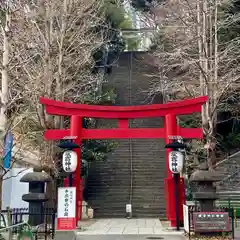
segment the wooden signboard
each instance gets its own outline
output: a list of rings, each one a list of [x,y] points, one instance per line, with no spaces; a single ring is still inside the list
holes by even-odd
[[[199,233],[208,232],[227,232],[230,230],[229,213],[227,212],[197,212],[193,213],[193,221],[194,231]]]
[[[58,208],[57,225],[57,229],[60,230],[71,230],[76,229],[76,188],[74,187],[62,187],[58,189]]]

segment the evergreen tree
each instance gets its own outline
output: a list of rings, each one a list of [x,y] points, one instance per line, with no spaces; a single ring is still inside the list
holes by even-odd
[[[223,23],[220,27],[219,30],[219,37],[220,41],[224,43],[225,42],[230,41],[230,40],[240,36],[240,22],[239,18],[240,10],[240,1],[238,0],[230,0],[232,1],[227,1],[225,5],[224,3],[219,10],[221,14],[220,15],[219,17],[222,19]],[[227,21],[227,25],[226,23]]]
[[[153,3],[153,0],[131,0],[131,3],[133,7],[137,9],[145,12],[150,11],[151,4]]]
[[[121,2],[116,0],[104,0],[104,4],[101,10],[105,13],[106,23],[107,27],[108,25],[107,33],[109,40],[107,44],[104,44],[97,49],[95,51],[93,54],[96,64],[92,72],[98,72],[103,68],[105,69],[105,73],[111,73],[112,63],[118,58],[119,54],[125,50],[126,46],[128,47],[128,50],[136,50],[140,42],[138,37],[131,38],[125,37],[127,36],[121,34],[121,30],[125,29],[129,29],[133,28],[131,19],[129,18],[125,9]]]

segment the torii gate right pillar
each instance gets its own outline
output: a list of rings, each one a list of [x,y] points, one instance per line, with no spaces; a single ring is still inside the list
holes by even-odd
[[[175,183],[172,172],[170,170],[169,163],[168,158],[169,160],[169,154],[172,150],[167,148],[166,151],[166,160],[167,178],[165,178],[165,189],[166,207],[166,211],[167,219],[171,221],[171,226],[174,227],[176,226],[176,204],[175,187]],[[165,132],[165,143],[167,144],[171,142],[170,136],[175,136],[179,135],[178,131],[178,127],[176,117],[176,115],[170,114],[166,115],[165,116],[164,126]],[[177,214],[179,215],[179,219],[182,220],[183,218],[183,204],[185,204],[185,192],[184,179],[180,178],[178,182],[179,182],[179,187],[178,191],[179,195],[178,199],[179,199],[178,203],[179,207],[178,208],[179,212]]]

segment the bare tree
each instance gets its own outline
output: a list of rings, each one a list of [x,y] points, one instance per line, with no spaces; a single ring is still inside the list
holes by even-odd
[[[29,112],[28,116],[18,129],[23,134],[28,134],[30,138],[29,141],[36,146],[40,146],[42,153],[42,164],[51,168],[55,166],[54,162],[55,150],[54,143],[43,143],[42,136],[43,130],[47,128],[62,128],[65,120],[61,117],[55,117],[47,115],[42,107],[39,103],[39,97],[43,96],[58,100],[64,101],[79,102],[83,101],[85,95],[96,87],[98,76],[91,75],[91,68],[93,64],[92,53],[104,44],[106,40],[104,26],[103,16],[101,12],[102,2],[95,0],[69,0],[59,1],[55,0],[43,1],[34,1],[30,4],[20,0],[19,8],[14,17],[14,50],[15,54],[13,62],[14,67],[13,74],[14,82],[19,83],[12,87],[14,91],[23,93],[21,101],[23,102],[21,116]]]
[[[92,53],[106,42],[105,31],[106,27],[103,20],[102,1],[94,0],[66,0],[60,1],[56,0],[42,1],[44,0],[28,1],[23,0],[15,1],[4,0],[0,2],[0,26],[1,30],[0,41],[1,82],[0,97],[0,150],[1,154],[0,171],[0,197],[2,193],[2,182],[7,173],[15,164],[15,160],[26,156],[21,152],[28,150],[28,155],[33,155],[33,161],[30,165],[40,160],[42,166],[49,170],[55,169],[56,148],[53,143],[47,143],[43,141],[42,134],[45,128],[61,128],[64,123],[64,118],[48,116],[39,103],[39,97],[43,96],[64,101],[81,102],[86,94],[98,85],[98,76],[90,74],[93,62]],[[13,148],[13,154],[10,169],[3,168],[4,139],[8,130],[14,134],[16,144]]]
[[[224,1],[215,1],[199,0],[196,1],[188,0],[181,1],[173,0],[157,6],[153,10],[159,29],[159,35],[157,41],[157,49],[155,53],[155,62],[159,68],[159,81],[154,83],[152,91],[164,93],[170,100],[174,98],[196,97],[202,95],[208,95],[209,101],[202,107],[202,122],[206,143],[204,147],[206,150],[209,169],[213,169],[216,161],[216,157],[215,153],[217,141],[216,136],[217,114],[220,109],[225,107],[230,98],[233,99],[239,91],[240,69],[238,64],[240,44],[239,39],[235,38],[227,42],[219,42],[220,28],[225,28],[234,20],[230,17],[222,20],[219,10]]]
[[[53,142],[43,142],[42,135],[45,128],[62,128],[65,120],[61,117],[55,117],[47,115],[42,107],[39,103],[39,97],[43,96],[62,101],[82,102],[87,94],[95,89],[99,84],[98,75],[91,75],[91,69],[94,63],[92,56],[93,52],[100,48],[107,40],[105,33],[108,26],[105,26],[102,6],[103,2],[98,0],[65,0],[61,1],[55,0],[44,1],[44,0],[29,1],[21,0],[12,2],[7,0],[0,3],[0,19],[1,35],[0,39],[1,47],[0,51],[1,69],[0,114],[1,148],[3,153],[4,143],[4,137],[7,131],[11,130],[15,136],[19,136],[17,144],[22,141],[24,144],[24,149],[28,148],[31,153],[36,150],[38,158],[41,160],[41,164],[46,170],[57,172],[55,167],[56,153],[56,148]],[[3,162],[0,163],[1,181],[8,171],[3,168]]]

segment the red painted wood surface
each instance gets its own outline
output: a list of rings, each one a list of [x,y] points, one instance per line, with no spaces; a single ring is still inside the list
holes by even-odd
[[[76,188],[76,223],[77,225],[79,219],[80,221],[82,217],[82,205],[83,197],[82,192],[83,194],[83,188],[81,178],[81,174],[80,176],[81,170],[81,149],[79,148],[77,148],[73,150],[77,153],[78,161],[78,162],[76,170],[74,174],[74,185]],[[72,116],[71,118],[70,129],[69,131],[71,136],[76,136],[78,137],[72,141],[80,146],[81,146],[82,142],[82,118],[78,116]]]
[[[164,129],[150,128],[138,128],[140,129],[134,128],[136,129],[83,129],[82,132],[82,139],[125,139],[134,138],[138,139],[153,138],[153,139],[164,138]],[[68,130],[46,130],[44,135],[45,139],[50,140],[58,140],[62,139],[67,136],[70,136],[70,131]]]
[[[163,128],[132,128],[124,129],[121,128],[117,129],[82,129],[82,139],[127,139],[131,138],[142,139],[148,138],[149,139],[154,139],[165,138],[165,129]],[[63,129],[57,130],[53,129],[55,130],[46,130],[44,134],[44,138],[47,140],[60,140],[64,138],[65,137],[70,136],[70,130],[68,129]],[[200,128],[179,128],[179,132],[178,135],[179,135],[186,139],[198,138],[201,139],[202,137],[202,129]]]
[[[129,127],[128,120],[129,119],[119,119],[118,122],[118,127],[121,128],[128,128]]]
[[[176,209],[175,190],[175,182],[173,177],[169,177],[164,179],[165,186],[165,190],[166,208],[166,213],[168,220],[170,220],[171,225],[172,227],[176,227]],[[178,191],[179,195],[179,200],[178,205],[179,213],[178,213],[180,221],[183,221],[183,203],[184,205],[186,201],[185,200],[186,198],[185,193],[185,189],[184,178],[180,177],[179,179],[179,183],[178,187],[179,187]]]
[[[97,106],[81,104],[76,104],[57,101],[45,98],[40,97],[40,103],[46,105],[46,113],[56,115],[69,116],[76,115],[84,117],[101,118],[124,119],[139,118],[143,118],[158,117],[168,115],[166,114],[183,115],[190,114],[194,112],[201,112],[201,107],[207,100],[207,96],[203,96],[198,98],[185,100],[176,102],[172,102],[165,104],[159,104],[136,106]]]

